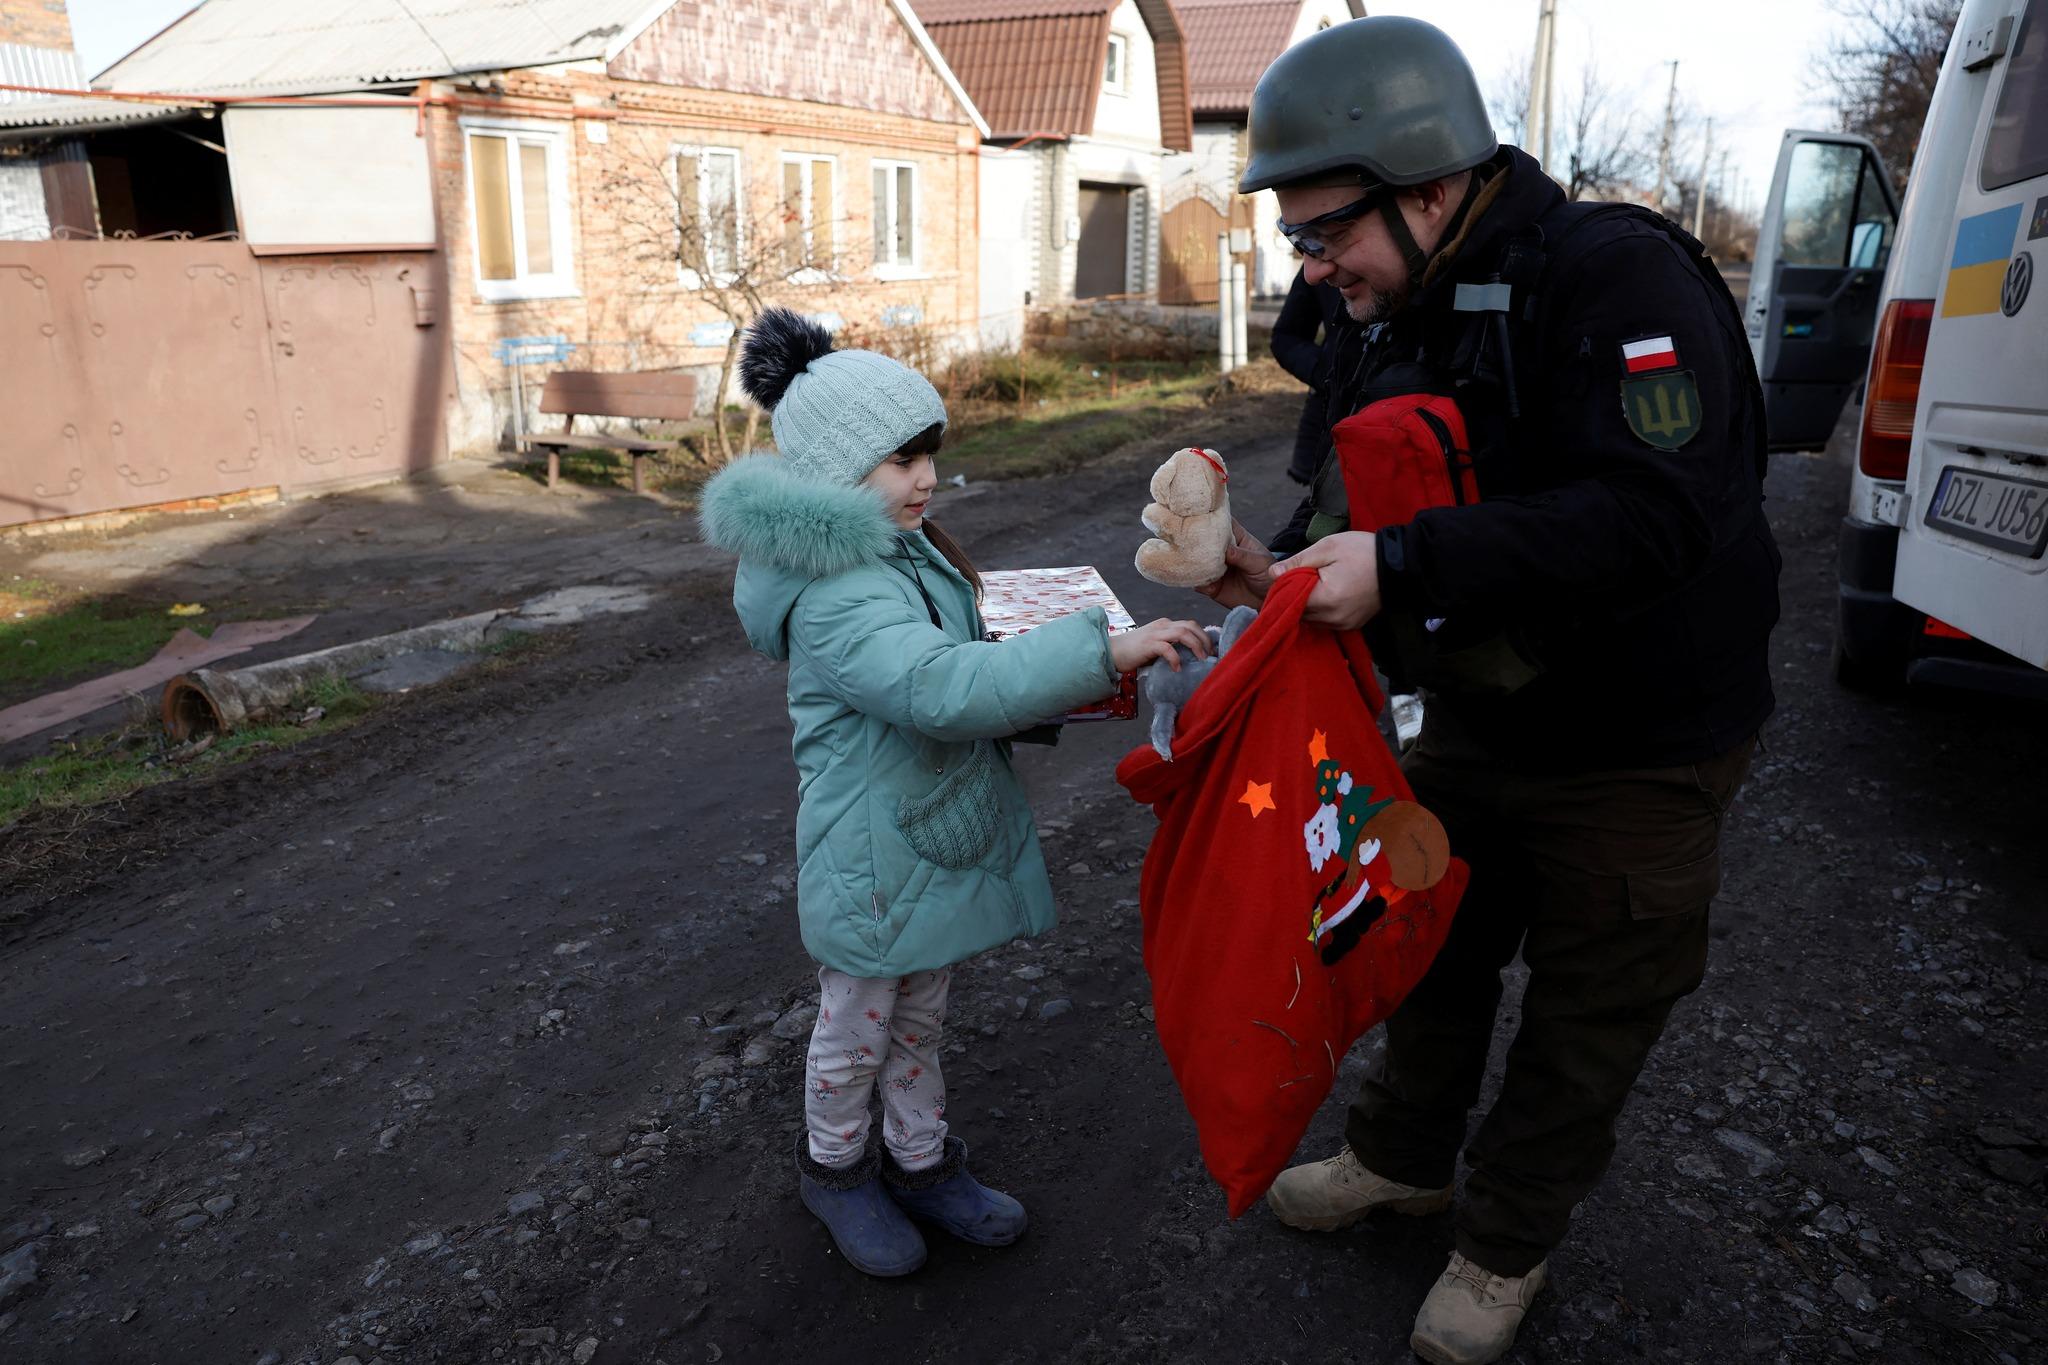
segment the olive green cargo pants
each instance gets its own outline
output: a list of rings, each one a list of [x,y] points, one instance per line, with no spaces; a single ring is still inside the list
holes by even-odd
[[[1479,1098],[1505,969],[1519,949],[1529,971],[1521,1022],[1507,1055],[1503,1088],[1465,1152],[1471,1173],[1457,1217],[1457,1249],[1497,1275],[1522,1276],[1564,1238],[1572,1210],[1600,1179],[1614,1152],[1616,1119],[1675,1003],[1701,984],[1707,956],[1707,910],[1720,884],[1719,835],[1723,817],[1747,771],[1755,739],[1698,765],[1560,775],[1510,772],[1462,734],[1444,708],[1435,707],[1403,768],[1420,801],[1438,815],[1473,875],[1445,946],[1423,981],[1387,1022],[1386,1053],[1349,1111],[1346,1140],[1369,1170],[1407,1184],[1434,1189],[1451,1184],[1468,1114]]]

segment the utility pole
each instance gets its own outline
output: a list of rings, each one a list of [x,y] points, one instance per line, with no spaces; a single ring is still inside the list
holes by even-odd
[[[1729,202],[1727,173],[1727,167],[1730,149],[1724,147],[1721,152],[1713,183],[1720,190],[1724,207],[1724,228],[1725,226],[1725,209]]]
[[[1558,0],[1547,0],[1547,15],[1543,64],[1543,142],[1543,163],[1546,168],[1550,165],[1554,136],[1554,91],[1555,57],[1557,41],[1557,16]]]
[[[1670,153],[1674,127],[1676,76],[1679,62],[1675,59],[1667,63],[1671,69],[1670,85],[1658,156],[1658,177],[1656,193],[1656,208],[1661,213],[1665,212],[1668,203],[1666,191],[1670,178]]]
[[[1552,90],[1556,36],[1556,0],[1539,0],[1539,16],[1530,72],[1528,99],[1525,115],[1526,148],[1547,168],[1550,158],[1553,101]]]
[[[1706,122],[1705,136],[1700,173],[1697,189],[1692,235],[1698,239],[1702,233],[1708,184],[1708,173],[1711,162],[1713,146],[1713,121],[1710,115]]]

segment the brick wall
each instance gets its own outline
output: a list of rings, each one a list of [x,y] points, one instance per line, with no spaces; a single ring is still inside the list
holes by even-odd
[[[973,337],[977,318],[977,156],[974,129],[956,120],[937,121],[811,102],[618,80],[592,70],[508,76],[502,99],[522,123],[557,136],[567,170],[573,298],[488,300],[479,285],[468,189],[464,122],[493,118],[487,110],[436,108],[430,116],[437,200],[448,257],[448,315],[458,394],[448,442],[454,451],[493,447],[510,427],[510,376],[491,355],[492,342],[503,337],[560,333],[582,344],[569,367],[605,369],[697,368],[707,402],[725,346],[704,329],[724,322],[713,302],[678,278],[667,222],[675,203],[668,181],[671,148],[682,145],[737,149],[747,194],[746,223],[757,235],[777,231],[783,152],[827,156],[836,172],[837,270],[834,279],[769,285],[768,299],[813,313],[836,313],[861,331],[883,329],[885,310],[915,309],[923,326],[950,340]],[[914,279],[879,279],[872,265],[871,160],[911,161],[919,178],[919,268]],[[528,370],[536,389],[544,368]]]
[[[72,36],[64,0],[0,0],[0,43],[14,43],[28,46],[67,49],[72,47]]]

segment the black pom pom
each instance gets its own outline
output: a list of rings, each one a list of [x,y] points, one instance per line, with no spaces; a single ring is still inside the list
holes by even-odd
[[[810,363],[834,350],[831,334],[820,325],[786,308],[776,307],[765,310],[748,328],[738,367],[740,385],[745,392],[764,408],[772,410],[784,395],[794,378],[805,370]]]

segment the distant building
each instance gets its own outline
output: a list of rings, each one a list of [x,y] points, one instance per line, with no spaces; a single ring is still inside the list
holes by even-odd
[[[1160,201],[1168,155],[1193,149],[1184,36],[1169,0],[912,0],[922,21],[988,122],[992,147],[1013,149],[985,160],[984,176],[1008,175],[1015,188],[1007,200],[984,199],[988,209],[983,231],[1003,241],[1020,260],[1010,280],[1016,304],[1049,304],[1089,298],[1157,298],[1160,278]],[[991,288],[983,310],[1000,306]]]
[[[1190,100],[1194,118],[1192,158],[1174,165],[1165,186],[1165,212],[1180,215],[1184,252],[1192,255],[1206,244],[1207,256],[1190,262],[1187,274],[1199,301],[1214,301],[1214,242],[1217,234],[1233,226],[1250,230],[1252,248],[1248,260],[1248,281],[1254,295],[1285,294],[1299,266],[1298,257],[1273,227],[1279,213],[1272,191],[1262,191],[1246,200],[1235,192],[1247,156],[1246,129],[1251,96],[1261,75],[1283,51],[1323,29],[1365,15],[1362,0],[1174,0],[1188,45]]]

